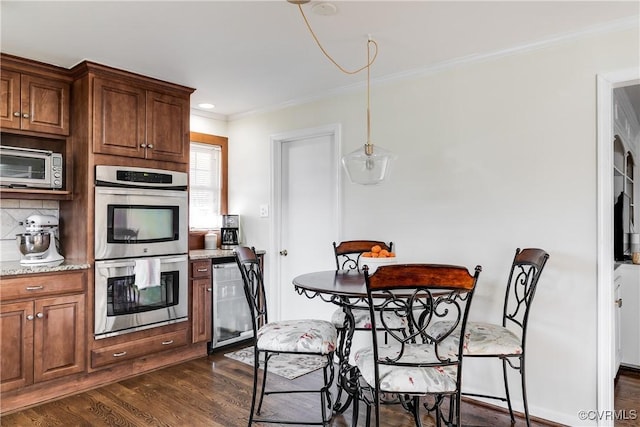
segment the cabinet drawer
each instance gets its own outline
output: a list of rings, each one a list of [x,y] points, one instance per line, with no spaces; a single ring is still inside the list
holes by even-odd
[[[211,277],[211,260],[204,260],[202,261],[191,261],[191,268],[192,278],[196,278]]]
[[[47,295],[76,292],[84,292],[86,281],[86,272],[73,273],[30,275],[7,279],[3,279],[0,288],[0,301],[41,296]]]
[[[146,338],[94,350],[91,353],[91,366],[95,368],[136,358],[166,350],[182,346],[187,344],[187,334],[188,330],[182,330]]]

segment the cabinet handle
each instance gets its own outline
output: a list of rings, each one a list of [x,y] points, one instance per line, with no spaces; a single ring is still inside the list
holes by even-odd
[[[154,148],[154,145],[152,144],[147,144],[147,148],[152,149]]]
[[[164,341],[163,340],[162,345],[169,345],[174,343],[174,340],[170,340],[168,341]]]
[[[30,117],[28,113],[23,113],[22,115],[23,119],[24,117],[25,119]]]
[[[207,272],[208,270],[208,268],[204,268],[200,269],[197,269],[197,272]]]
[[[124,351],[119,353],[115,353],[114,352],[113,357],[121,357],[126,355],[127,353],[128,352]]]
[[[39,285],[37,286],[27,286],[25,289],[28,291],[44,290],[44,286],[43,285]]]
[[[17,111],[13,113],[13,116],[16,117],[20,117],[21,115],[21,113]]]
[[[207,288],[207,292],[212,292],[212,288]]]
[[[147,144],[141,143],[140,146],[142,148],[146,148],[147,146]]]
[[[45,315],[41,312],[38,312],[36,315],[37,318],[42,319],[44,316]]]
[[[622,306],[622,298],[620,298],[616,300],[615,303],[618,307],[619,308],[623,307]]]
[[[34,319],[34,316],[30,314],[26,316],[26,319],[30,321]]]

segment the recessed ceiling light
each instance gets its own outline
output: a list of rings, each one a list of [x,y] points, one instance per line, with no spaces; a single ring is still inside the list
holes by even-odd
[[[325,2],[321,2],[316,4],[311,8],[312,12],[318,15],[329,16],[331,16],[337,14],[337,8],[333,3]]]
[[[216,106],[214,104],[208,103],[202,103],[198,104],[198,107],[205,109],[212,109]]]

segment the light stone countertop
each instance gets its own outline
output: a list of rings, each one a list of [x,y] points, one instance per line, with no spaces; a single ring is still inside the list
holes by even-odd
[[[66,260],[60,266],[23,266],[17,261],[4,261],[0,262],[0,277],[21,275],[41,273],[46,273],[79,270],[92,268],[89,263],[80,263],[70,262]],[[197,260],[221,258],[234,257],[234,250],[215,249],[215,250],[200,249],[190,250],[188,254],[190,260]],[[265,254],[265,250],[257,250],[258,255]]]
[[[4,261],[0,263],[0,277],[22,275],[28,274],[45,273],[79,270],[90,268],[90,264],[86,263],[63,262],[60,266],[24,266],[19,263],[19,261]]]
[[[217,258],[234,257],[235,255],[233,250],[213,249],[198,249],[194,250],[189,250],[189,256],[190,260],[213,259]],[[263,250],[256,250],[257,255],[264,255],[266,252]]]

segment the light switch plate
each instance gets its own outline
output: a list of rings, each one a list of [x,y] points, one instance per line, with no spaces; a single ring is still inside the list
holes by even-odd
[[[269,215],[269,205],[267,204],[261,204],[259,207],[259,216],[262,217],[268,217]]]

